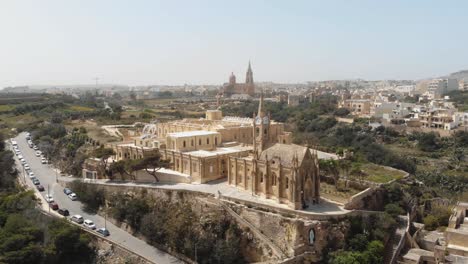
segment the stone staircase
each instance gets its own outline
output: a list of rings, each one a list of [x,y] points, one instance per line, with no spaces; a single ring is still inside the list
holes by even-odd
[[[272,251],[278,259],[282,260],[288,258],[288,257],[282,249],[278,246],[259,229],[239,215],[221,200],[219,199],[213,199],[241,225],[245,227],[249,228],[256,237],[257,238],[270,247]]]

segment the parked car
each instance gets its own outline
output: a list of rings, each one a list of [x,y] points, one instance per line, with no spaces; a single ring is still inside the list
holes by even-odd
[[[82,224],[84,222],[84,218],[80,215],[73,215],[71,218],[71,220],[79,224]]]
[[[26,164],[26,160],[24,158],[20,160],[22,165],[25,165]]]
[[[49,194],[48,193],[45,197],[46,201],[49,203],[54,202],[53,196]]]
[[[22,155],[18,155],[18,159],[21,161],[23,159],[24,159]]]
[[[30,164],[25,163],[27,164],[24,164],[24,169],[26,170],[30,170],[31,169],[29,165]]]
[[[71,193],[67,196],[73,201],[77,200],[77,195],[75,193]]]
[[[69,216],[69,211],[67,209],[61,208],[63,209],[58,209],[58,211],[57,211],[60,215],[65,216]]]
[[[29,174],[30,179],[31,178],[35,177],[35,176],[34,172],[30,171]]]
[[[99,228],[98,230],[97,228],[97,233],[98,233],[105,237],[110,235],[110,232],[105,228]]]
[[[32,181],[34,185],[40,185],[40,181],[36,178],[34,179],[32,180],[34,181]]]
[[[33,145],[33,149],[36,150],[40,149],[35,145]]]
[[[53,202],[49,204],[52,210],[58,210],[59,208],[58,204],[54,202]]]
[[[43,186],[41,185],[37,185],[36,188],[41,192],[45,190]]]
[[[85,220],[84,221],[83,225],[88,228],[93,230],[97,228],[96,227],[92,220],[87,219]]]
[[[70,191],[72,190],[68,188],[64,188],[63,191],[66,195],[68,195],[74,192]]]
[[[41,159],[41,163],[43,164],[47,164],[47,160],[43,157]]]
[[[36,157],[38,157],[42,154],[41,151],[39,151],[39,150],[35,152]]]

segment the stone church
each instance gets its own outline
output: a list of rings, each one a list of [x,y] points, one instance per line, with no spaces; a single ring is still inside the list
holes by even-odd
[[[275,200],[279,203],[288,205],[289,208],[300,209],[304,208],[309,204],[319,203],[320,197],[320,184],[318,156],[316,151],[312,151],[307,147],[294,144],[285,144],[274,142],[270,136],[270,116],[265,114],[263,110],[263,92],[259,105],[258,113],[253,119],[253,153],[246,157],[229,156],[228,161],[228,184],[236,186],[250,192],[255,195]]]
[[[301,209],[310,204],[318,203],[320,199],[319,189],[320,185],[318,156],[323,154],[309,148],[291,143],[291,133],[284,131],[284,124],[271,120],[270,115],[264,112],[263,91],[259,101],[258,113],[251,118],[223,116],[221,110],[208,110],[204,119],[188,118],[171,122],[147,124],[143,129],[140,136],[133,137],[132,141],[127,142],[109,143],[108,147],[112,147],[116,153],[111,160],[140,159],[148,155],[160,153],[162,158],[170,161],[171,167],[159,176],[161,182],[204,184],[211,181],[227,177],[227,184],[258,196],[273,200],[294,209]],[[99,176],[89,161],[90,166],[84,166],[83,175],[87,178],[98,178],[104,175]],[[144,182],[155,180],[152,176],[140,171],[135,173],[135,181]]]
[[[224,84],[222,89],[224,97],[229,97],[235,94],[245,94],[253,97],[255,94],[255,88],[253,80],[253,73],[252,71],[250,62],[249,61],[248,69],[246,75],[246,79],[245,83],[236,83],[236,78],[234,74],[232,72],[230,77],[229,78],[229,82]]]

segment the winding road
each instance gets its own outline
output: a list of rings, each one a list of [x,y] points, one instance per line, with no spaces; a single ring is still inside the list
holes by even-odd
[[[30,166],[36,177],[44,187],[45,191],[40,193],[43,197],[49,192],[53,197],[56,203],[62,208],[68,209],[71,216],[77,214],[81,215],[85,219],[90,219],[95,223],[97,228],[105,227],[105,218],[95,214],[90,214],[83,211],[82,204],[79,200],[73,201],[69,199],[67,195],[64,194],[62,186],[56,183],[57,172],[50,164],[41,164],[41,158],[36,156],[34,150],[28,146],[25,133],[22,133],[12,140],[17,141],[18,147],[26,161]],[[106,226],[110,233],[108,239],[158,264],[183,263],[181,260],[148,244],[144,241],[133,236],[129,233],[107,221]],[[22,166],[18,165],[22,179],[26,181],[26,184],[39,193],[39,192],[36,187],[25,173]],[[17,164],[20,164],[17,156],[15,156]]]

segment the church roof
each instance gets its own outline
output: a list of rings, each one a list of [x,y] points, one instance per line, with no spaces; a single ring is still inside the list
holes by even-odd
[[[309,150],[309,148],[302,146],[294,144],[283,144],[277,143],[261,152],[260,156],[260,160],[267,160],[265,159],[271,160],[276,158],[281,160],[281,164],[285,166],[293,166],[293,160],[297,154],[298,164],[299,165],[301,164],[306,154]]]

